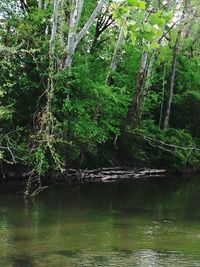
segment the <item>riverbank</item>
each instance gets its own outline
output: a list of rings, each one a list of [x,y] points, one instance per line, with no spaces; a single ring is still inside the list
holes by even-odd
[[[135,179],[153,176],[161,176],[166,174],[167,170],[163,169],[138,168],[117,167],[109,167],[105,168],[100,168],[88,170],[89,169],[67,169],[61,173],[56,173],[48,174],[40,179],[45,182],[49,181],[50,183],[57,182],[64,182],[68,184],[78,183],[91,182],[108,182],[126,179]],[[26,181],[30,177],[34,175],[25,165],[7,165],[3,167],[0,173],[4,180],[17,180]]]
[[[47,174],[43,176],[38,176],[26,166],[21,164],[15,165],[8,165],[4,166],[1,170],[0,177],[1,175],[0,183],[7,184],[9,183],[19,185],[21,189],[16,193],[19,195],[34,197],[49,186],[59,185],[66,185],[73,186],[85,184],[90,183],[114,183],[124,181],[138,180],[142,179],[159,178],[169,176],[171,177],[175,173],[171,173],[165,169],[135,168],[121,167],[112,167],[92,169],[67,169],[61,173],[55,172]],[[176,173],[176,175],[183,176],[189,176],[195,173],[189,172]]]

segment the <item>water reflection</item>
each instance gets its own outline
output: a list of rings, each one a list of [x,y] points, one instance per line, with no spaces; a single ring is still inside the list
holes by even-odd
[[[137,181],[128,183],[97,185],[93,184],[82,187],[78,190],[66,188],[52,188],[42,194],[34,202],[24,203],[22,199],[13,194],[4,194],[5,187],[0,189],[0,266],[40,267],[45,266],[82,266],[86,267],[95,266],[193,266],[200,266],[200,212],[199,208],[200,200],[200,179],[195,178],[188,180],[178,179],[161,179]]]

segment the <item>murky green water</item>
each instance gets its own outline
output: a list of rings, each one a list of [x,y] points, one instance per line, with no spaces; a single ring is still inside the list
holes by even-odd
[[[39,196],[35,201],[24,203],[23,199],[14,195],[13,187],[1,185],[0,194],[0,266],[5,267],[87,267],[103,266],[107,267],[142,266],[146,267],[157,266],[200,266],[200,177],[187,179],[165,178],[135,181],[116,184],[92,184],[76,188],[68,188],[60,187],[48,189]]]

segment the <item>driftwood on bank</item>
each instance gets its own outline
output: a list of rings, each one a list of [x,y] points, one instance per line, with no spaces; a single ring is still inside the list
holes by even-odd
[[[61,173],[54,174],[54,175],[50,174],[42,177],[38,177],[34,172],[29,172],[24,166],[18,165],[20,166],[11,166],[0,173],[4,179],[1,180],[4,181],[8,178],[26,180],[26,187],[25,192],[21,191],[16,194],[20,195],[24,195],[26,197],[28,196],[33,197],[48,187],[48,185],[58,183],[65,183],[69,185],[77,185],[83,184],[89,182],[115,182],[123,180],[145,178],[158,176],[161,177],[166,174],[166,170],[162,169],[133,169],[116,167],[110,168],[104,168],[89,170],[84,170],[68,169]]]
[[[114,167],[109,168],[101,168],[88,170],[88,169],[82,170],[84,169],[66,169],[63,173],[51,174],[45,176],[41,178],[44,183],[45,184],[57,182],[65,182],[69,184],[91,182],[109,182],[128,179],[134,179],[150,177],[154,176],[162,176],[166,174],[166,169],[151,169],[145,168],[141,169],[137,168],[132,168]],[[14,165],[4,166],[0,171],[0,176],[6,179],[7,178],[11,179],[26,180],[30,177],[30,170],[26,166],[18,164],[19,165]],[[37,179],[37,174],[32,173],[33,180]]]
[[[104,168],[89,170],[83,170],[69,169],[65,171],[65,172],[61,174],[57,174],[57,180],[63,181],[64,180],[69,184],[77,183],[94,182],[112,182],[127,179],[136,179],[149,177],[162,176],[166,173],[166,169],[131,169],[125,168],[116,167],[112,168]]]

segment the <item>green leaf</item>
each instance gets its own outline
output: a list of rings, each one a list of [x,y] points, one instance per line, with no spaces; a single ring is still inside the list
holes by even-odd
[[[155,29],[155,31],[154,32],[157,37],[161,37],[163,33],[162,29],[158,28],[160,29]]]
[[[113,18],[115,19],[119,17],[119,14],[116,9],[115,11],[114,9],[113,14]]]
[[[137,36],[136,38],[135,34],[131,34],[131,40],[134,46],[135,42],[136,44]]]
[[[129,28],[131,32],[133,32],[137,31],[138,26],[136,22],[135,21],[131,21],[128,25]]]
[[[142,1],[141,0],[138,4],[138,5],[140,9],[145,9],[146,7],[146,2]]]
[[[139,0],[127,0],[127,4],[130,6],[137,6],[139,4]]]
[[[159,48],[159,44],[156,42],[152,42],[150,46],[152,49],[156,49]]]
[[[158,21],[157,25],[162,28],[165,24],[166,23],[165,19],[161,18],[158,20]]]
[[[152,30],[152,26],[149,24],[145,23],[143,27],[145,32],[151,32]]]
[[[153,25],[158,25],[159,21],[159,19],[158,14],[152,14],[149,18],[149,22]]]
[[[128,8],[126,7],[119,7],[118,10],[119,15],[122,15],[128,12]]]
[[[143,47],[145,51],[149,52],[150,50],[151,52],[151,48],[149,43],[144,43]]]
[[[170,11],[171,12],[167,12],[163,13],[163,19],[164,17],[166,21],[169,22],[170,22],[173,17],[173,13]]]
[[[152,32],[145,32],[144,35],[144,37],[146,40],[151,42],[154,38],[154,33]]]

